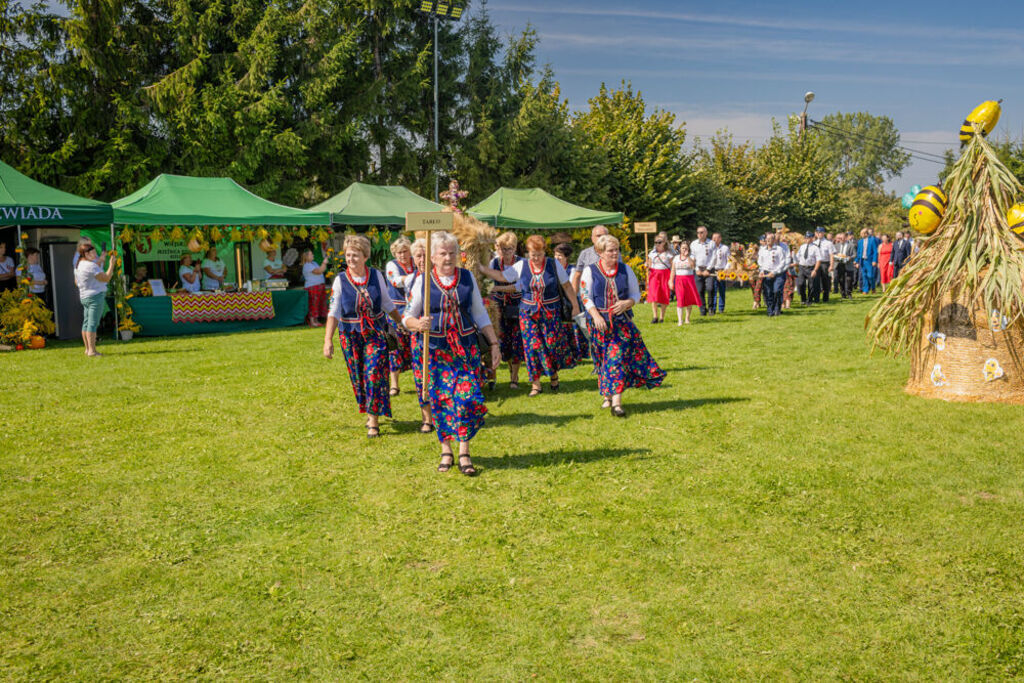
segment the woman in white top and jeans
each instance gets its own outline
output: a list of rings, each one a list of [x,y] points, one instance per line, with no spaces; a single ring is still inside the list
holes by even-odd
[[[96,333],[103,308],[108,283],[113,276],[116,262],[116,252],[112,250],[108,255],[110,260],[105,272],[95,261],[97,254],[92,244],[82,244],[78,249],[79,260],[75,270],[75,277],[84,311],[82,329],[82,336],[85,347],[85,355],[89,357],[102,356],[96,349]]]

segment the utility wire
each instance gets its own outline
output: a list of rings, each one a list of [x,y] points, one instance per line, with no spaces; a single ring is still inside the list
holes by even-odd
[[[842,135],[857,137],[877,146],[884,147],[888,147],[888,144],[880,140],[858,132],[849,130],[830,124],[818,121],[811,121],[816,126],[823,127]],[[921,150],[910,148],[897,144],[895,147],[909,153],[932,157],[945,163],[945,157],[937,154]]]
[[[870,138],[862,140],[866,136],[858,136],[842,129],[826,127],[817,122],[812,121],[809,128],[848,142],[859,142],[873,145],[880,149],[888,148],[889,146],[877,141],[872,141]],[[912,150],[896,145],[895,147],[899,149],[915,160],[929,162],[940,165],[945,166],[946,162],[944,157],[914,150]],[[928,154],[928,156],[918,156],[921,154]]]

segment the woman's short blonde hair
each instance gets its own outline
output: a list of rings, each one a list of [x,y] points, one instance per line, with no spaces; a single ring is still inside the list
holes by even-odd
[[[607,250],[607,248],[611,246],[620,247],[619,239],[609,234],[608,235],[604,235],[598,238],[595,248],[598,253],[602,253]]]
[[[406,248],[411,248],[411,244],[408,238],[401,236],[390,245],[390,250],[393,257],[397,258],[399,252]]]
[[[431,236],[431,257],[433,257],[434,253],[444,245],[453,249],[456,256],[459,256],[459,244],[457,238],[452,234],[445,232],[439,232]]]
[[[343,251],[347,251],[351,247],[356,249],[362,253],[365,259],[369,259],[372,251],[371,244],[368,238],[362,235],[354,234],[350,235],[346,235],[343,242]]]
[[[515,249],[518,245],[518,238],[514,232],[509,231],[501,234],[495,241],[496,246],[499,248],[510,248]]]
[[[414,256],[418,253],[422,253],[425,252],[426,246],[426,240],[423,238],[418,238],[411,243],[410,250],[412,255]]]

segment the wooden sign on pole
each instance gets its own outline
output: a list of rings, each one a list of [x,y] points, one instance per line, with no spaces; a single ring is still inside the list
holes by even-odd
[[[651,234],[657,233],[657,222],[636,222],[634,225],[634,232],[637,234],[644,234],[645,242],[645,260],[649,250],[648,235]]]
[[[424,287],[423,298],[423,315],[430,315],[430,282],[432,267],[430,262],[431,254],[431,233],[435,231],[451,231],[454,225],[453,212],[408,212],[406,216],[406,230],[413,232],[426,232],[423,283]],[[424,402],[429,400],[428,392],[430,379],[429,374],[429,337],[430,333],[429,329],[423,332],[422,371],[422,398]]]

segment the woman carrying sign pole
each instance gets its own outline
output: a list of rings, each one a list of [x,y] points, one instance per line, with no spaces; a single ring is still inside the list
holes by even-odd
[[[497,351],[498,341],[483,303],[477,283],[469,271],[459,267],[459,246],[454,236],[444,232],[430,235],[432,266],[429,258],[426,264],[427,276],[418,276],[412,284],[412,294],[402,322],[408,329],[425,334],[428,371],[423,378],[424,390],[428,397],[441,449],[439,472],[447,472],[455,463],[451,441],[457,441],[459,450],[458,468],[465,476],[477,475],[469,454],[469,442],[483,425],[486,409],[480,384],[480,352],[476,345],[477,330],[483,333],[491,347],[495,369],[500,363],[500,355]]]

